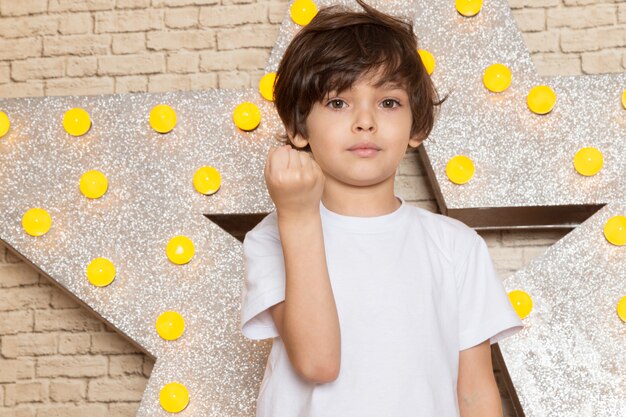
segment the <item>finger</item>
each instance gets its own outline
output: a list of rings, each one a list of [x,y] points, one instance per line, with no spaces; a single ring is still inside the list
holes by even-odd
[[[298,169],[302,169],[302,165],[300,161],[299,151],[298,151],[294,149],[290,149],[288,150],[289,154],[289,164],[288,168]]]
[[[303,151],[299,151],[298,154],[300,158],[301,167],[309,169],[311,166],[311,159],[308,153]]]
[[[274,174],[279,171],[285,169],[288,165],[289,158],[288,151],[285,147],[281,147],[276,149],[273,153],[271,161],[271,168],[270,173]]]

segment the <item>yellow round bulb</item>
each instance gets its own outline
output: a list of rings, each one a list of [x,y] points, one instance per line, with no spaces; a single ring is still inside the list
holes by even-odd
[[[622,95],[621,102],[624,109],[626,109],[626,90],[624,90]]]
[[[183,317],[177,311],[164,311],[157,319],[155,325],[158,335],[166,340],[172,341],[180,338],[184,331],[185,327],[185,322]]]
[[[89,130],[91,126],[91,122],[89,114],[85,110],[81,108],[73,108],[65,112],[63,119],[63,126],[67,133],[71,135],[76,137],[84,135]]]
[[[165,104],[159,104],[152,108],[150,112],[149,118],[150,126],[156,131],[160,133],[167,133],[171,131],[175,127],[177,120],[176,112],[173,108]]]
[[[611,218],[606,222],[604,229],[604,234],[606,239],[612,244],[618,246],[622,246],[626,244],[626,217],[619,215]]]
[[[428,74],[431,75],[434,71],[436,65],[434,56],[428,51],[423,49],[419,49],[418,52],[423,63],[426,69]]]
[[[10,121],[7,114],[1,111],[0,112],[0,138],[1,138],[6,135],[6,134],[9,130],[10,126]]]
[[[293,21],[297,24],[301,26],[306,26],[316,15],[318,11],[316,4],[310,0],[295,0],[290,8],[290,14]]]
[[[481,10],[482,4],[482,0],[456,0],[456,8],[459,13],[464,16],[467,17],[475,16]]]
[[[52,222],[51,217],[47,211],[41,208],[30,208],[23,216],[22,221],[22,225],[24,229],[29,235],[34,236],[41,236],[47,233],[51,227]]]
[[[106,176],[102,172],[95,170],[91,170],[84,173],[81,177],[79,183],[80,192],[88,198],[95,199],[99,198],[107,192],[108,186],[108,182]]]
[[[115,265],[108,259],[100,257],[92,260],[88,265],[86,269],[86,274],[88,279],[94,286],[101,287],[109,285],[114,279],[116,275]]]
[[[166,411],[170,413],[177,413],[183,411],[187,406],[189,402],[189,395],[185,386],[177,382],[174,382],[164,385],[160,391],[159,398],[161,407]]]
[[[274,101],[274,86],[276,78],[276,72],[269,72],[262,77],[259,83],[259,90],[263,98],[269,101]]]
[[[194,246],[192,241],[188,237],[184,236],[176,236],[169,240],[166,248],[166,252],[168,259],[174,263],[179,265],[188,263],[192,259],[194,255]]]
[[[603,154],[597,148],[591,147],[586,147],[580,149],[575,155],[573,159],[574,166],[577,172],[585,176],[592,176],[598,173],[603,168]]]
[[[531,298],[526,292],[519,290],[514,290],[510,292],[509,291],[508,296],[510,301],[514,309],[518,315],[520,319],[526,318],[530,313],[533,307],[533,303]]]
[[[530,110],[537,114],[543,115],[549,113],[555,106],[557,98],[556,94],[549,86],[541,85],[540,86],[536,86],[529,91],[527,98],[527,104]]]
[[[448,177],[453,183],[458,184],[463,184],[468,182],[473,176],[475,170],[474,165],[471,159],[465,156],[461,155],[457,155],[449,160],[446,167],[446,173]]]
[[[491,91],[497,93],[505,91],[510,85],[512,80],[512,76],[511,72],[508,67],[502,64],[497,63],[489,66],[484,72],[483,78],[483,82],[486,88]]]
[[[617,305],[617,313],[620,319],[624,322],[626,322],[626,295],[619,300],[619,301]]]
[[[221,185],[221,176],[218,170],[213,167],[209,166],[203,166],[197,170],[193,178],[193,183],[196,190],[200,193],[205,195],[209,195],[213,194],[218,191]]]
[[[261,114],[259,108],[254,104],[250,102],[243,102],[236,107],[233,114],[233,119],[236,126],[242,130],[246,131],[250,131],[255,129],[259,124],[261,120]]]

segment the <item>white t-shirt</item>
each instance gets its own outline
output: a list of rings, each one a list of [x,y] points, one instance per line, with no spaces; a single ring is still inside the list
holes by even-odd
[[[456,389],[457,385],[459,352],[489,339],[492,343],[519,330],[522,326],[495,271],[484,240],[473,230],[459,221],[410,205],[401,200],[401,207],[390,214],[372,217],[352,217],[331,212],[321,204],[321,216],[328,271],[339,317],[341,338],[341,366],[338,378],[330,383],[318,384],[302,379],[293,368],[268,308],[285,299],[285,279],[284,264],[275,211],[271,213],[246,235],[244,242],[246,277],[242,294],[241,325],[244,336],[251,339],[274,338],[257,401],[257,417],[450,417],[459,415]],[[306,250],[306,242],[302,242],[302,250]]]

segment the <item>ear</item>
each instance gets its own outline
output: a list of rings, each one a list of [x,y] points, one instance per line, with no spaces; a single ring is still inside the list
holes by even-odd
[[[302,148],[306,147],[308,143],[308,139],[304,138],[301,134],[297,133],[295,135],[289,134],[289,139],[292,144],[297,148]]]
[[[409,140],[409,147],[414,148],[416,148],[423,142],[424,138],[420,135],[414,135],[416,136],[412,136]]]

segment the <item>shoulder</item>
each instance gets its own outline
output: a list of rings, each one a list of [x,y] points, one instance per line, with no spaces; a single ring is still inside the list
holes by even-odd
[[[430,243],[434,245],[451,261],[457,260],[472,249],[476,244],[482,240],[481,236],[473,229],[462,222],[456,219],[436,213],[431,212],[422,208],[414,206],[408,206],[411,213],[410,217],[413,221],[418,223],[425,237]]]

